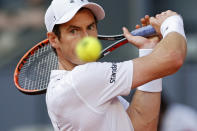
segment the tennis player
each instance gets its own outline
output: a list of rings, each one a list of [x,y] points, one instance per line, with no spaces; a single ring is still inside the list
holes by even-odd
[[[186,40],[184,31],[182,18],[175,12],[171,11],[167,11],[150,18],[147,16],[141,20],[143,26],[150,24],[155,28],[160,37],[156,37],[149,39],[137,36],[132,36],[124,26],[123,30],[124,34],[130,43],[132,43],[139,48],[140,57],[135,59],[118,63],[111,63],[106,62],[102,63],[98,62],[85,63],[76,58],[75,49],[77,42],[86,36],[90,36],[97,37],[97,21],[102,20],[105,15],[103,8],[97,4],[89,2],[86,0],[53,0],[46,13],[45,18],[45,22],[48,33],[47,34],[48,38],[58,57],[59,65],[59,70],[53,70],[51,73],[50,82],[47,89],[46,100],[48,112],[54,128],[54,130],[69,131],[144,131],[152,131],[157,130],[157,126],[160,107],[160,98],[162,87],[161,78],[174,73],[182,66],[186,53]],[[132,89],[137,87],[137,90],[130,105],[125,102],[121,103],[123,99],[119,99],[118,96],[128,95]],[[136,28],[140,28],[139,24]],[[159,38],[162,38],[161,42]]]

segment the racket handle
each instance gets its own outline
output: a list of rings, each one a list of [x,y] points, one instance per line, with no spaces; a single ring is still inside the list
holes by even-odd
[[[146,37],[156,35],[156,32],[154,28],[150,25],[147,26],[143,27],[142,27],[138,29],[133,30],[131,33],[132,35],[137,36],[141,36]],[[113,41],[116,40],[120,40],[124,38],[125,38],[123,34],[119,34],[121,35],[98,35],[98,39],[103,40]]]
[[[138,29],[133,30],[131,33],[133,36],[141,36],[146,37],[155,35],[156,33],[155,29],[150,25],[144,27],[142,27]]]

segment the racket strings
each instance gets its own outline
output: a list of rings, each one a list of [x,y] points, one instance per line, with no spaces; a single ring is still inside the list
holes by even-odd
[[[58,63],[57,57],[54,52],[53,52],[51,47],[50,44],[46,44],[44,47],[40,48],[36,51],[35,51],[33,55],[31,55],[27,61],[23,66],[23,67],[20,72],[19,77],[19,83],[21,87],[27,90],[45,90],[49,82],[50,74],[51,70],[57,69]]]

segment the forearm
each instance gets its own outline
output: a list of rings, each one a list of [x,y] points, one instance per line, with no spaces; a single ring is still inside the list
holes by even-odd
[[[186,39],[184,31],[183,21],[180,15],[178,15],[174,12],[176,15],[171,16],[166,19],[162,24],[160,27],[160,32],[163,37],[163,39],[156,47],[152,55],[157,58],[157,60],[161,59],[160,62],[164,63],[166,67],[168,70],[167,72],[163,71],[162,73],[164,76],[173,74],[174,73],[181,67],[184,61],[186,54]],[[165,13],[169,13],[172,11],[168,11]],[[154,26],[154,19],[152,23]],[[170,64],[165,64],[168,63]],[[173,12],[172,13],[173,15]],[[162,18],[162,15],[161,16]],[[167,60],[164,60],[165,59]]]
[[[152,81],[141,86],[137,88],[137,89],[134,95],[133,101],[132,101],[130,109],[128,110],[128,114],[131,115],[130,117],[134,126],[135,130],[145,130],[156,131],[157,129],[159,115],[160,105],[160,96],[162,88],[162,79],[158,79],[153,81]],[[139,52],[139,57],[142,57],[147,55],[151,53],[152,51],[152,49],[140,49]],[[131,118],[136,118],[134,119]]]
[[[182,65],[184,61],[186,54],[186,41],[183,36],[175,32],[172,32],[163,39],[154,49],[152,53],[146,56],[139,58],[134,59],[133,61],[134,67],[133,65],[134,70],[133,77],[133,83],[132,88],[135,88],[152,80],[165,77],[165,76],[170,75],[176,72]]]
[[[170,33],[156,46],[151,55],[155,61],[157,65],[153,71],[152,73],[156,74],[158,78],[161,78],[174,73],[181,67],[184,62],[184,61],[186,54],[186,41],[184,37],[178,33],[174,32]]]
[[[156,79],[165,77],[174,73],[181,67],[184,61],[186,54],[186,43],[183,25],[182,20],[176,13],[171,11],[168,11],[156,16],[158,18],[152,18],[152,24],[156,30],[159,35],[160,33],[160,27],[162,26],[161,30],[161,34],[164,38],[156,45],[152,53],[146,56],[141,57],[133,60],[133,67],[132,88],[138,87],[135,93],[131,104],[127,111],[129,116],[136,131],[140,130],[153,131],[157,130],[157,127],[159,115],[161,95],[160,90],[161,92],[161,86],[158,86],[162,83],[158,81],[156,83],[152,83],[144,84]],[[125,32],[125,37],[127,37],[130,42],[135,42],[136,46],[138,47],[142,46],[136,41],[137,37],[130,36],[126,30]],[[141,40],[145,40],[142,37]],[[168,21],[166,19],[169,17]]]
[[[134,93],[133,99],[131,104],[127,110],[127,112],[129,116],[130,117],[135,130],[136,131],[144,131],[142,130],[151,131],[156,131],[157,129],[158,122],[159,116],[161,94],[160,92],[156,93],[145,92],[137,90],[136,89],[135,95]]]

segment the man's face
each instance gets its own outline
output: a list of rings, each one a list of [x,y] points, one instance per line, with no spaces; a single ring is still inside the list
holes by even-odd
[[[60,28],[61,36],[57,43],[58,45],[58,50],[56,47],[56,49],[65,60],[70,63],[75,64],[83,64],[77,57],[75,51],[76,46],[79,41],[80,40],[84,37],[86,36],[90,36],[97,37],[97,27],[95,19],[92,13],[92,12],[87,9],[82,9],[68,22],[64,24],[60,25]]]

